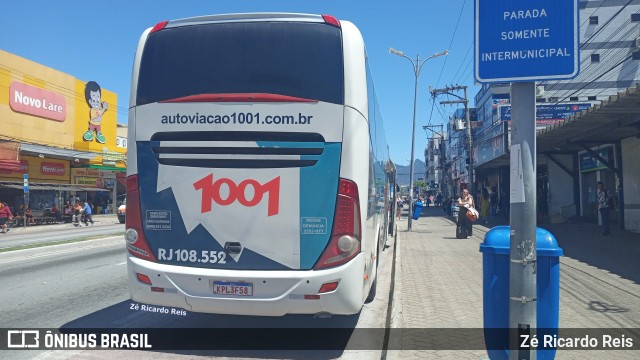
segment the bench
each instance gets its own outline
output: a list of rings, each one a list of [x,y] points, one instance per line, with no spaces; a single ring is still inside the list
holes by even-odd
[[[34,224],[27,224],[27,226],[55,224],[63,223],[67,222],[71,223],[71,215],[66,216],[61,214],[53,214],[48,210],[36,210],[32,212]],[[23,216],[17,215],[10,221],[6,223],[10,226],[15,227],[24,226]]]

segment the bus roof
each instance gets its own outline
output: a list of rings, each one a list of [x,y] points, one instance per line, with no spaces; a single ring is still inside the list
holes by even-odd
[[[317,22],[319,23],[326,22],[322,15],[291,13],[237,13],[235,14],[230,14],[210,15],[187,18],[172,20],[167,23],[166,28],[184,26],[196,25],[205,23],[228,22],[246,22],[269,21],[285,21],[308,22]]]

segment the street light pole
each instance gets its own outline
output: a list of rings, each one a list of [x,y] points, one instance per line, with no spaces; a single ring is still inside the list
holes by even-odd
[[[400,51],[390,48],[389,53],[405,58],[411,62],[414,72],[415,77],[414,96],[413,123],[412,132],[411,151],[410,174],[410,186],[409,190],[410,204],[413,199],[413,192],[414,184],[413,180],[414,164],[415,131],[416,123],[417,94],[418,88],[418,80],[422,67],[427,60],[448,54],[449,50],[434,54],[426,59],[420,60],[419,55],[417,55],[415,61],[410,58]],[[412,216],[411,212],[412,206],[409,207],[408,222],[408,231],[412,231]]]

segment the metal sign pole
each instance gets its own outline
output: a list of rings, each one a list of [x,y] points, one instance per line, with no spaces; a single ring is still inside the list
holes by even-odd
[[[510,165],[510,252],[509,294],[510,298],[509,306],[510,348],[510,359],[536,359],[536,350],[532,347],[517,351],[523,335],[529,335],[529,339],[535,334],[537,310],[536,289],[536,132],[535,82],[531,82],[511,83],[512,123]]]
[[[27,221],[26,212],[29,203],[29,199],[28,178],[28,174],[24,173],[26,174],[23,174],[24,194],[24,200],[23,198],[24,203],[23,216],[23,227],[26,228]]]

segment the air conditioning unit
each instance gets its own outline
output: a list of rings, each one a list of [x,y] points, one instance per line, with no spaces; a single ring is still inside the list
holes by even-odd
[[[461,119],[455,119],[454,122],[454,126],[455,130],[462,130],[466,128],[464,121]]]
[[[535,96],[538,98],[539,97],[544,97],[545,91],[544,86],[536,86]]]

